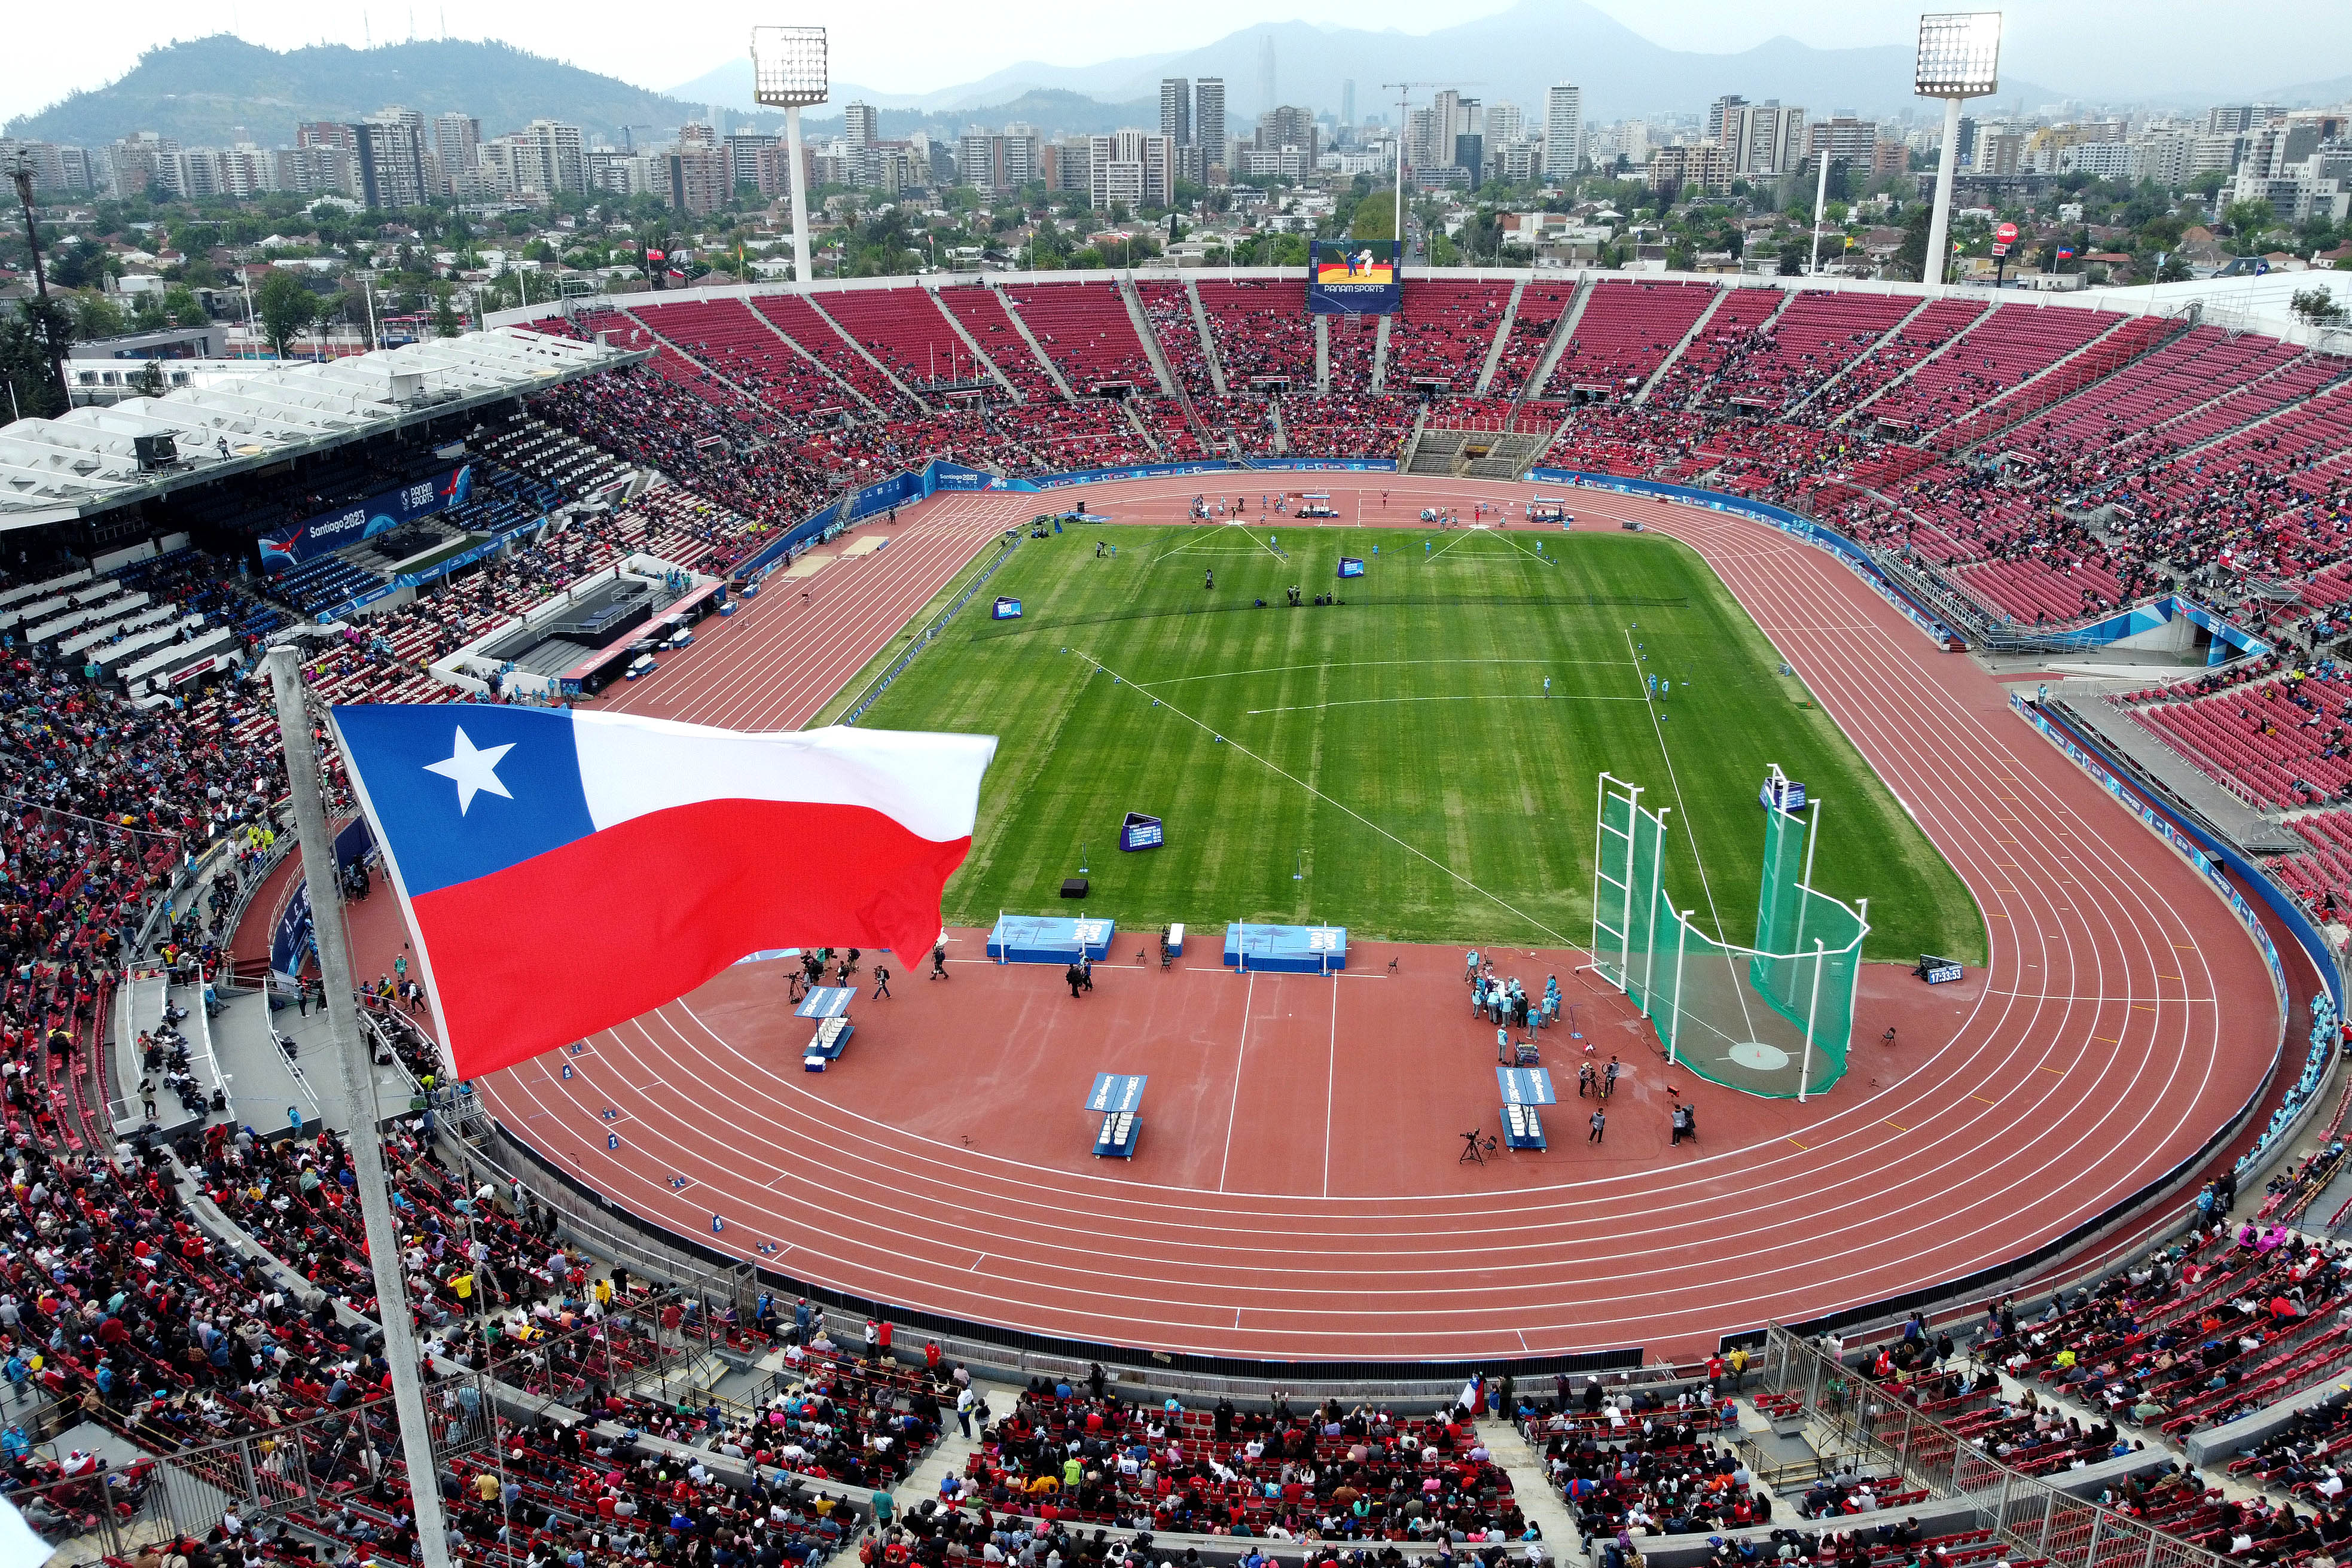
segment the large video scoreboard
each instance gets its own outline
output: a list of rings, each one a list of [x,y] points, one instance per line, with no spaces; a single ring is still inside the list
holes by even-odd
[[[1395,313],[1401,304],[1401,259],[1399,244],[1393,240],[1356,241],[1318,240],[1310,242],[1310,273],[1307,290],[1309,311],[1321,314],[1380,315]]]

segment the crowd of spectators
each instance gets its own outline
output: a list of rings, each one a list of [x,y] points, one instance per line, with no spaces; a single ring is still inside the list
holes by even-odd
[[[1186,1411],[1173,1400],[1129,1402],[1109,1389],[1097,1370],[1092,1384],[1032,1386],[1003,1417],[988,1425],[956,1495],[1020,1530],[1022,1521],[1293,1541],[1486,1542],[1523,1539],[1530,1529],[1512,1500],[1510,1479],[1484,1446],[1465,1408],[1451,1407],[1418,1420],[1367,1405],[1346,1409],[1334,1400],[1301,1413],[1277,1399],[1269,1412],[1240,1412],[1227,1400],[1208,1411]]]

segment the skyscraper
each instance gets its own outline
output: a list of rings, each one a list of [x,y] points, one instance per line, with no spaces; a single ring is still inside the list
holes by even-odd
[[[852,101],[845,106],[845,138],[851,150],[861,150],[870,147],[880,140],[878,132],[878,110],[872,105],[860,101]]]
[[[1559,181],[1572,177],[1580,166],[1583,154],[1580,87],[1564,81],[1547,89],[1542,173],[1545,181]]]
[[[1738,110],[1748,101],[1739,95],[1725,95],[1709,106],[1706,129],[1706,140],[1720,145],[1725,142],[1729,121],[1735,118]]]
[[[1806,151],[1805,111],[1801,107],[1780,105],[1777,100],[1759,104],[1746,104],[1727,112],[1718,143],[1725,148],[1731,174],[1738,175],[1792,174],[1801,167]]]
[[[1279,106],[1275,44],[1271,33],[1262,35],[1259,59],[1259,88],[1261,112]]]
[[[1356,84],[1353,79],[1343,79],[1340,103],[1340,124],[1344,127],[1352,127],[1356,122],[1356,108],[1355,104]]]
[[[1160,94],[1160,132],[1178,146],[1190,145],[1193,141],[1193,117],[1191,84],[1188,79],[1171,78],[1161,80]]]
[[[1202,150],[1203,169],[1210,164],[1223,164],[1229,155],[1225,106],[1225,88],[1222,78],[1203,78],[1194,84],[1193,127],[1197,142]]]

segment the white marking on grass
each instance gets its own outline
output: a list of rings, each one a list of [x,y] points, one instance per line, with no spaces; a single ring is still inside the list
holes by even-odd
[[[1330,662],[1261,668],[1173,678],[1150,682],[1132,682],[1147,691],[1174,684],[1311,669],[1350,669],[1370,668],[1529,664],[1544,666],[1582,666],[1625,667],[1633,661],[1521,658],[1454,658]]]
[[[1157,700],[1168,712],[1216,737],[1245,757],[1357,821],[1483,898],[1487,899],[1552,939],[1559,947],[1574,946],[1570,940],[1514,905],[1302,779],[1217,731],[1163,698]],[[1085,649],[1072,648],[1099,672],[1112,673],[1121,683],[1134,685]]]
[[[1598,695],[1565,695],[1554,698],[1543,693],[1475,693],[1363,700],[1348,700],[1321,703],[1245,710],[1250,715],[1320,710],[1324,709],[1414,702],[1522,700],[1634,702],[1643,699],[1630,697]]]

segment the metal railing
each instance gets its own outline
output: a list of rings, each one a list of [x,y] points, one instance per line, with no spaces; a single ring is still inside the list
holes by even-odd
[[[1815,1343],[1775,1324],[1759,1360],[1764,1390],[1800,1400],[1813,1426],[1816,1450],[1849,1454],[1864,1469],[1898,1474],[1909,1487],[1974,1508],[1979,1527],[1990,1530],[2017,1552],[2047,1559],[2053,1568],[2224,1568],[2228,1560],[2136,1518],[2086,1500],[2003,1464],[1964,1435],[1909,1405],[1898,1394],[1841,1364]]]
[[[1022,536],[1018,530],[1008,530],[996,555],[927,626],[913,637],[907,647],[864,689],[838,722],[853,726],[924,647],[936,638],[961,608],[972,599],[1014,552]]]

